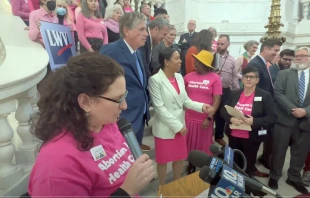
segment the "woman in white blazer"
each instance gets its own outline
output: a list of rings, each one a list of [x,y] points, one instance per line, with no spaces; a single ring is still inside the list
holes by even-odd
[[[159,63],[162,65],[157,74],[153,75],[149,80],[149,89],[152,103],[155,111],[154,120],[152,127],[152,131],[155,139],[155,147],[157,167],[158,176],[160,185],[164,185],[166,177],[167,163],[172,161],[174,180],[181,178],[182,170],[183,170],[183,162],[188,156],[186,141],[186,137],[187,129],[185,125],[184,109],[186,108],[194,110],[198,112],[204,112],[209,113],[214,110],[210,105],[192,101],[187,95],[182,75],[178,73],[181,67],[180,55],[178,51],[172,48],[166,48],[159,52]]]

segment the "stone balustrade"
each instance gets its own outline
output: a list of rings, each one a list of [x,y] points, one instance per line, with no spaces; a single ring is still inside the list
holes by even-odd
[[[310,0],[301,0],[302,8],[302,15],[303,19],[301,20],[306,21],[310,21]]]
[[[36,157],[38,149],[38,143],[30,132],[30,116],[35,112],[34,108],[37,101],[37,84],[42,80],[46,73],[46,68],[49,59],[46,51],[41,45],[31,41],[28,37],[28,32],[24,29],[26,26],[20,18],[13,15],[7,11],[4,6],[5,2],[0,2],[0,24],[5,27],[1,28],[0,33],[0,125],[0,196],[19,196],[27,191],[28,177]],[[18,121],[17,128],[12,128],[8,121],[8,116],[15,112],[15,119]],[[21,145],[18,146],[14,145],[13,136],[18,136],[21,140]]]

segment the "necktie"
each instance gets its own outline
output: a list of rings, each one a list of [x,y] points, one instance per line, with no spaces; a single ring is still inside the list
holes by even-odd
[[[139,75],[139,79],[142,85],[145,84],[143,82],[144,78],[143,80],[143,75],[141,67],[138,59],[137,54],[135,51],[133,54],[135,59],[136,65],[137,70]]]
[[[303,70],[300,75],[299,82],[299,96],[300,104],[301,108],[303,106],[305,87],[305,74]]]
[[[143,80],[144,82],[142,70],[138,59],[137,54],[135,51],[133,54],[135,59],[137,70],[139,75],[139,79],[142,85],[144,85]],[[146,103],[144,106],[144,114],[146,111]]]
[[[274,86],[271,75],[269,68],[270,67],[266,65],[267,69],[270,79],[272,86],[273,87]]]

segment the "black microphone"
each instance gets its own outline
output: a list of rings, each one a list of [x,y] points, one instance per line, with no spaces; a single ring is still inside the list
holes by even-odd
[[[117,124],[120,131],[124,137],[129,147],[131,152],[135,159],[136,159],[142,155],[141,147],[140,146],[133,131],[131,123],[126,120],[125,118],[120,118],[122,119],[118,120]]]
[[[221,159],[216,157],[212,157],[205,153],[201,151],[193,150],[194,151],[190,151],[188,158],[189,162],[195,166],[201,168],[204,166],[210,166],[212,170],[213,168],[217,174],[218,175],[214,177],[215,181],[209,184],[211,184],[216,183],[219,179],[219,175],[224,164],[228,165],[226,162]],[[274,196],[281,197],[281,196],[269,188],[258,182],[248,177],[238,170],[236,171],[243,175],[244,175],[244,179],[246,186],[248,186],[261,192],[263,192]]]
[[[219,158],[224,159],[224,156],[225,146],[221,147],[221,148],[218,146],[214,144],[213,144],[211,145],[210,145],[209,149],[211,153],[215,156]],[[233,149],[234,153],[236,153],[240,155],[242,157],[243,161],[243,166],[242,170],[234,161],[233,164],[233,168],[236,169],[236,170],[241,172],[241,170],[244,175],[245,173],[247,177],[248,176],[244,171],[246,170],[247,166],[247,161],[245,155],[242,153],[243,152],[237,149]]]

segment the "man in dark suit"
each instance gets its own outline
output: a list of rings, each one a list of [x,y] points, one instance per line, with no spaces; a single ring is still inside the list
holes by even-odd
[[[120,114],[125,118],[132,123],[138,141],[141,146],[141,149],[145,151],[150,149],[150,147],[142,144],[143,135],[145,124],[149,121],[150,117],[148,106],[149,106],[149,102],[147,90],[147,80],[140,51],[137,49],[144,45],[147,37],[146,19],[143,14],[136,12],[125,13],[121,18],[119,22],[121,39],[109,44],[102,46],[100,53],[111,57],[121,65],[125,71],[126,86],[128,93],[126,100],[128,108]]]
[[[192,40],[194,39],[197,34],[197,32],[195,32],[196,26],[196,21],[194,20],[190,20],[188,23],[188,31],[190,32],[181,35],[178,43],[181,50],[181,54],[180,54],[182,62],[181,69],[181,74],[184,76],[186,74],[185,59],[185,58],[188,48],[190,48]]]
[[[256,86],[268,92],[272,95],[273,93],[273,84],[267,63],[271,61],[277,55],[280,50],[282,43],[280,40],[276,39],[266,39],[262,44],[260,50],[260,54],[258,55],[249,62],[248,66],[253,66],[257,68],[259,72],[259,82]],[[263,154],[259,159],[259,160],[268,170],[270,167],[270,161],[272,149],[272,144],[270,134],[271,136],[272,130],[273,129],[269,129],[270,131],[269,136],[265,142],[264,143],[264,147]]]
[[[287,49],[285,49],[281,51],[279,55],[279,59],[278,62],[270,66],[269,69],[273,84],[276,80],[276,78],[279,71],[282,70],[290,68],[292,61],[295,55],[295,52],[293,50]]]
[[[310,124],[309,120],[310,110],[310,86],[309,82],[310,70],[310,48],[306,47],[302,47],[297,50],[295,54],[295,59],[290,68],[279,72],[275,83],[274,94],[274,98],[276,102],[276,111],[277,119],[274,128],[272,154],[272,160],[270,172],[270,179],[268,185],[273,189],[278,189],[278,181],[281,177],[287,149],[290,145],[291,160],[290,158],[290,167],[288,170],[288,178],[286,181],[287,184],[293,187],[300,193],[307,194],[308,190],[304,186],[302,182],[300,173],[304,165],[309,148],[310,132]]]
[[[147,81],[151,75],[153,71],[153,69],[151,66],[151,64],[152,50],[154,46],[159,44],[169,32],[170,26],[167,20],[166,20],[162,17],[157,17],[149,23],[147,31],[148,31],[149,36],[147,37],[145,45],[139,48],[140,51],[142,55],[143,64],[146,72],[147,77]]]

